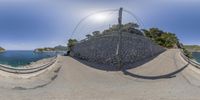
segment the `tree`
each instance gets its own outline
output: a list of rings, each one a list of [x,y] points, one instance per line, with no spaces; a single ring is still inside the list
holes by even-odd
[[[67,46],[68,44],[68,50],[71,51],[78,41],[75,39],[69,39],[68,42]]]
[[[142,30],[143,31],[139,30],[139,25],[135,23],[129,23],[125,24],[122,24],[121,27],[121,31],[124,32],[130,33],[138,35],[142,35],[146,34],[144,35],[149,38],[156,43],[162,46],[167,48],[178,47],[180,48],[181,47],[178,39],[175,34],[169,32],[165,32],[157,28],[144,29]],[[91,33],[94,35],[88,34],[86,35],[87,39],[91,39],[93,37],[101,35],[106,35],[112,33],[110,32],[115,32],[119,31],[119,26],[118,24],[116,25],[112,25],[112,27],[109,27],[111,28],[105,30],[101,33],[100,31],[95,31]]]
[[[189,58],[193,58],[192,53],[187,50],[188,49],[182,48],[184,55],[188,57]]]
[[[143,35],[143,33],[138,29],[139,27],[139,25],[135,23],[126,23],[128,24],[124,24],[122,27],[122,32],[126,32],[139,35]]]
[[[139,25],[135,23],[128,23],[126,24],[122,24],[121,27],[121,31],[124,32],[135,34],[139,35],[143,35],[143,33],[138,29],[139,27]],[[112,25],[112,27],[110,27],[110,28],[103,31],[102,34],[108,34],[110,32],[114,32],[119,31],[119,25],[118,24],[116,25]]]
[[[159,37],[163,34],[165,33],[163,31],[158,29],[159,28],[150,28],[149,30],[143,29],[142,31],[144,32],[145,36],[149,37],[149,38],[155,42],[156,42]]]
[[[159,28],[151,28],[148,30],[143,29],[143,31],[145,34],[145,36],[149,37],[151,40],[160,45],[167,48],[171,48],[176,46],[180,47],[179,45],[179,41],[175,34],[168,32],[162,32],[164,31],[157,29]]]
[[[99,36],[101,34],[100,31],[96,31],[92,32],[93,36]]]
[[[135,23],[126,23],[128,24],[124,24],[123,27],[125,29],[135,29],[139,28],[139,25]]]
[[[93,36],[90,34],[88,34],[86,35],[87,39],[89,39]]]

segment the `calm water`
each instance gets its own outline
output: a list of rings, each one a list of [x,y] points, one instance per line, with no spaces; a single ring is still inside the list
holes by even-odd
[[[196,61],[200,63],[200,52],[193,52],[192,55]]]
[[[15,67],[17,67],[29,64],[30,62],[34,62],[44,58],[52,57],[57,55],[57,53],[53,52],[36,53],[35,53],[32,51],[5,51],[7,52],[0,53],[0,64],[4,64],[9,65]]]

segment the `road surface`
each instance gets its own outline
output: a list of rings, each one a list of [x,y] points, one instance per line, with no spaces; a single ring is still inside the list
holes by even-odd
[[[181,58],[179,50],[175,49],[170,49],[161,54],[150,61],[144,64],[132,69],[121,71],[105,71],[96,69],[85,65],[70,57],[59,57],[58,60],[52,69],[47,70],[46,72],[42,74],[28,79],[24,79],[1,76],[0,87],[0,96],[1,100],[199,100],[200,94],[200,70],[190,65]]]

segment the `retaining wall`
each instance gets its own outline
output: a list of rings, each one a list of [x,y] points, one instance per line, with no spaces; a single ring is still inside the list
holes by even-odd
[[[116,31],[107,35],[100,36],[98,37],[94,37],[90,39],[82,41],[81,42],[76,44],[71,53],[71,55],[75,57],[86,61],[91,62],[108,65],[116,65],[117,63],[117,59],[116,55],[117,45],[119,40],[119,36]],[[141,60],[157,55],[166,50],[162,47],[154,43],[149,39],[144,36],[139,35],[135,34],[127,33],[122,33],[121,38],[119,53],[119,56],[121,60],[121,63],[124,64],[134,63]]]

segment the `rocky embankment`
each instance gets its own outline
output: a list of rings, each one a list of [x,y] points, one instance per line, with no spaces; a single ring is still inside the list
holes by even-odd
[[[116,55],[118,40],[119,42],[119,37],[117,33],[115,32],[111,33],[108,34],[110,35],[105,35],[98,37],[94,37],[90,39],[82,41],[83,42],[78,43],[74,46],[73,50],[71,53],[71,55],[75,57],[86,61],[89,62],[111,66],[115,66],[117,63],[117,59],[118,59]],[[119,49],[119,54],[121,61],[121,63],[126,65],[127,64],[135,63],[135,62],[143,60],[159,54],[165,50],[164,48],[154,43],[149,39],[142,35],[133,34],[129,33],[122,33],[121,41]]]

